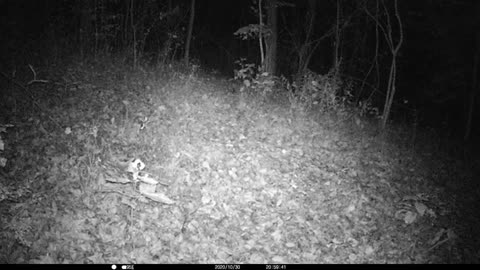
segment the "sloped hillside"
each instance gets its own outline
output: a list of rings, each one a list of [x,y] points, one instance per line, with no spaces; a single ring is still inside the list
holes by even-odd
[[[233,81],[216,77],[167,69],[145,67],[132,72],[119,64],[105,61],[101,64],[78,62],[62,69],[49,71],[48,82],[28,86],[10,85],[14,94],[3,97],[0,118],[4,166],[0,168],[1,229],[0,262],[7,263],[283,263],[425,263],[478,262],[477,202],[475,191],[468,184],[474,177],[463,165],[443,160],[437,152],[426,153],[408,143],[408,131],[393,127],[385,133],[378,133],[372,120],[305,110],[281,91],[269,97],[240,91]]]

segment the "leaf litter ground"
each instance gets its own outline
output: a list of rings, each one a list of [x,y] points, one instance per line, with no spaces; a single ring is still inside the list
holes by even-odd
[[[155,70],[127,71],[110,64],[108,68],[78,63],[61,75],[62,87],[39,91],[35,98],[41,106],[0,120],[16,124],[4,133],[6,165],[1,171],[2,203],[1,262],[12,263],[375,263],[478,262],[478,245],[475,241],[476,202],[473,190],[461,198],[454,195],[469,188],[457,186],[454,191],[434,180],[433,158],[423,157],[389,140],[388,134],[379,135],[336,117],[304,112],[290,105],[285,97],[270,99],[252,94],[229,93],[231,82],[213,77]],[[174,203],[163,203],[143,196],[117,161],[140,158],[151,176],[163,184],[156,187],[156,191]],[[462,171],[455,176],[460,181],[473,177]],[[31,107],[31,102],[25,98],[18,106]],[[124,183],[112,183],[106,179],[126,179]]]

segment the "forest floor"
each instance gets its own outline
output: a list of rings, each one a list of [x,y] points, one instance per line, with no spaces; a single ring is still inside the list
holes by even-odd
[[[211,76],[190,74],[147,68],[132,72],[115,63],[91,64],[83,62],[42,74],[51,82],[31,85],[24,89],[11,83],[0,103],[1,158],[4,162],[0,168],[0,263],[273,263],[277,264],[320,263],[480,263],[478,188],[474,183],[475,174],[463,163],[442,157],[434,148],[422,144],[421,134],[408,144],[412,130],[392,127],[380,134],[366,118],[361,125],[352,118],[306,111],[290,102],[286,96],[265,97],[236,91],[231,81]]]

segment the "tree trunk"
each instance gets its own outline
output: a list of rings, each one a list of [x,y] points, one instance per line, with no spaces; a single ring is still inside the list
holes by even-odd
[[[191,0],[190,17],[189,21],[188,30],[186,38],[185,47],[185,52],[184,57],[185,65],[188,66],[189,60],[190,43],[191,43],[192,32],[194,23],[195,11],[195,0]]]
[[[277,43],[278,35],[277,22],[278,12],[276,0],[269,0],[267,5],[267,23],[270,30],[269,34],[266,38],[266,52],[265,71],[272,75],[276,75],[277,57]]]
[[[336,17],[335,32],[334,51],[333,60],[335,71],[336,72],[338,72],[339,65],[340,59],[340,51],[339,53],[340,47],[340,20],[341,12],[340,14],[341,6],[340,0],[336,0],[337,12]]]
[[[134,18],[134,0],[130,0],[130,10],[129,8],[130,14],[130,24],[132,36],[132,49],[133,63],[132,63],[134,70],[137,66],[137,52],[136,45],[137,47],[136,34],[136,30]]]
[[[390,114],[393,101],[396,91],[396,81],[397,77],[396,74],[397,69],[396,63],[396,59],[403,42],[403,27],[401,19],[398,8],[398,0],[394,0],[393,3],[394,15],[396,19],[399,28],[398,32],[399,36],[397,42],[394,41],[393,32],[392,20],[388,10],[383,1],[382,4],[385,11],[385,23],[382,24],[378,15],[374,16],[366,9],[365,10],[368,16],[369,16],[375,21],[377,25],[382,31],[384,35],[392,56],[392,62],[390,67],[390,71],[386,93],[384,109],[383,110],[381,125],[382,130],[385,130]],[[379,0],[377,0],[377,11],[378,9]]]
[[[296,74],[297,77],[301,77],[303,75],[307,68],[311,58],[315,50],[316,46],[312,40],[313,36],[315,22],[316,8],[316,0],[309,0],[308,3],[309,10],[307,13],[306,18],[305,31],[306,33],[305,40],[298,42],[302,42],[298,51],[298,60]],[[315,42],[318,46],[319,40]]]

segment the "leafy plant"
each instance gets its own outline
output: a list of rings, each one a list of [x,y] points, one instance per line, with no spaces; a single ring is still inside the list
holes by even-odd
[[[246,63],[246,59],[242,58],[234,62],[240,67],[234,71],[234,79],[242,81],[243,85],[240,90],[242,92],[249,89],[264,96],[274,92],[274,88],[279,84],[282,84],[282,79],[278,77],[272,75],[267,72],[262,72],[261,67],[256,65],[252,63]]]
[[[331,70],[325,75],[318,74],[312,71],[307,69],[301,77],[296,81],[294,85],[296,96],[302,104],[308,108],[315,106],[318,106],[321,111],[329,111],[336,110],[342,104],[342,100],[339,96],[340,90],[342,85],[342,81],[335,71]]]
[[[246,84],[250,85],[253,80],[258,72],[258,69],[255,64],[251,63],[247,63],[245,58],[240,58],[239,60],[235,61],[235,64],[239,66],[239,69],[235,69],[234,72],[234,79],[239,80],[240,80]],[[248,82],[246,83],[243,81],[247,80]]]

